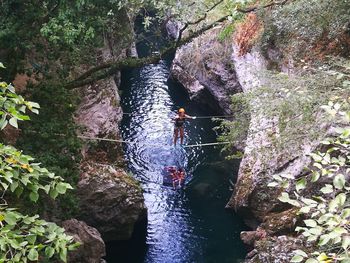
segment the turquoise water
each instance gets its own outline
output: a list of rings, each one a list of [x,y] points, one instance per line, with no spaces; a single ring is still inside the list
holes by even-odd
[[[107,262],[114,262],[177,263],[202,262],[240,262],[246,252],[239,238],[239,233],[245,228],[241,220],[231,211],[226,211],[224,207],[231,194],[229,180],[235,181],[239,163],[225,160],[219,148],[210,147],[194,148],[172,147],[173,125],[171,121],[179,107],[184,107],[189,115],[198,116],[211,115],[210,109],[203,109],[198,105],[189,101],[182,87],[169,80],[169,62],[162,60],[159,64],[146,66],[132,71],[123,73],[122,90],[122,106],[125,112],[133,113],[133,115],[124,117],[122,124],[122,134],[124,139],[137,142],[137,144],[125,145],[125,151],[128,167],[137,179],[142,183],[146,205],[148,209],[148,222],[146,234],[141,231],[136,232],[132,240],[128,242],[109,243],[107,247]],[[214,142],[217,136],[213,129],[216,124],[209,119],[198,119],[187,122],[184,130],[186,135],[185,144],[192,144]],[[172,188],[163,186],[161,172],[164,166],[173,165],[184,167],[187,174],[186,189],[174,191]]]

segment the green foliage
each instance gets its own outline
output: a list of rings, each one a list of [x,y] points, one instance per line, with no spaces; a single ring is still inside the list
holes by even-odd
[[[37,103],[25,101],[23,97],[15,93],[15,88],[10,84],[4,82],[0,82],[0,104],[3,106],[0,110],[0,128],[1,130],[9,124],[14,127],[18,129],[18,121],[24,120],[28,120],[30,119],[28,115],[26,115],[26,110],[28,109],[32,112],[37,114],[39,106]]]
[[[0,210],[0,262],[23,262],[36,261],[40,258],[45,259],[49,259],[57,255],[61,261],[66,262],[68,249],[73,249],[77,246],[73,242],[73,238],[64,234],[64,229],[59,227],[55,224],[40,220],[38,215],[32,216],[24,215],[15,209],[9,207],[5,198],[10,197],[11,202],[14,202],[14,196],[19,200],[24,200],[28,198],[32,202],[37,202],[40,194],[46,194],[54,199],[59,195],[65,193],[67,189],[72,189],[71,185],[64,182],[62,178],[50,172],[39,164],[34,162],[34,158],[19,151],[13,147],[0,144],[0,188],[2,203]],[[2,130],[9,124],[17,129],[17,120],[28,120],[29,116],[25,115],[27,108],[35,113],[38,113],[39,104],[26,101],[15,93],[14,87],[2,81],[0,98],[2,102],[0,112],[3,117],[2,123]]]
[[[350,94],[350,90],[343,86],[345,79],[339,79],[337,74],[331,69],[337,66],[333,65],[316,71],[312,69],[289,76],[283,73],[267,72],[260,72],[259,78],[264,82],[260,87],[254,88],[241,94],[233,95],[232,109],[235,114],[235,119],[232,121],[224,121],[220,127],[224,132],[220,139],[224,141],[231,141],[232,145],[228,145],[226,149],[231,150],[233,145],[238,145],[242,144],[247,136],[254,136],[258,134],[264,134],[266,141],[270,143],[269,147],[264,146],[256,147],[257,151],[267,156],[277,151],[296,151],[302,147],[305,140],[315,140],[324,134],[328,126],[319,124],[324,122],[324,116],[318,113],[320,106],[325,104],[331,99],[336,97],[343,98],[347,98]],[[248,132],[249,124],[254,123]]]
[[[233,33],[235,28],[235,24],[233,23],[231,23],[229,24],[223,28],[221,32],[219,33],[218,37],[219,41],[222,41],[226,40],[226,39],[231,37]]]
[[[18,198],[21,197],[24,190],[29,191],[29,199],[35,203],[39,197],[39,191],[42,191],[54,198],[55,198],[60,194],[64,194],[67,189],[73,189],[68,183],[64,183],[62,178],[54,174],[49,172],[46,168],[42,168],[38,163],[32,162],[35,160],[31,156],[25,155],[13,147],[0,144],[0,159],[2,175],[0,179],[0,191],[4,193],[9,190],[13,193],[15,193]]]
[[[350,186],[348,182],[350,171],[350,120],[349,101],[342,99],[338,99],[334,102],[330,102],[322,107],[325,111],[335,123],[334,136],[327,138],[321,142],[323,146],[321,150],[310,154],[312,160],[312,164],[308,174],[296,180],[291,176],[286,175],[274,177],[274,181],[268,185],[274,187],[279,187],[289,190],[291,180],[295,185],[295,190],[291,196],[287,191],[282,193],[279,200],[300,208],[298,213],[304,216],[304,225],[296,227],[296,231],[302,234],[308,242],[314,243],[318,247],[316,251],[311,252],[298,250],[290,262],[349,262],[350,232],[349,228],[350,212],[348,196],[350,192]],[[304,191],[310,184],[313,184],[320,190],[310,196]],[[346,81],[345,85],[350,88]]]
[[[265,23],[265,30],[262,41],[263,48],[266,49],[272,44],[283,50],[289,50],[292,55],[298,54],[309,55],[304,51],[309,51],[318,41],[327,41],[328,43],[336,39],[347,31],[350,13],[350,5],[349,1],[339,0],[334,1],[322,0],[299,0],[297,1],[292,1],[280,8],[275,8],[271,11],[265,10],[261,12],[261,17]]]
[[[75,187],[78,181],[81,143],[76,134],[77,127],[74,122],[73,117],[78,101],[77,95],[61,86],[49,83],[34,87],[28,87],[28,91],[31,95],[32,99],[40,103],[41,107],[40,116],[33,116],[31,123],[26,123],[20,137],[17,142],[17,146],[26,152],[35,156],[37,160],[50,170]],[[74,191],[70,191],[66,194],[58,197],[57,203],[58,207],[54,210],[51,209],[51,205],[44,201],[40,203],[39,212],[45,211],[45,213],[61,219],[67,219],[76,216],[78,209],[78,201]]]
[[[73,244],[73,238],[65,234],[63,228],[59,227],[55,224],[40,220],[38,215],[33,216],[23,215],[15,210],[7,208],[7,209],[0,207],[0,261],[3,262],[20,262],[19,263],[39,260],[39,258],[52,259],[57,254],[60,260],[66,262],[67,255],[67,251],[75,249],[78,244]]]

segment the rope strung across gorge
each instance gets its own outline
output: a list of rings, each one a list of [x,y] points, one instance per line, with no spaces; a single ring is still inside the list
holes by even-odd
[[[87,140],[105,141],[122,143],[129,144],[138,144],[139,142],[132,141],[120,140],[104,138],[95,137],[91,137],[80,135],[77,137],[79,138]],[[182,146],[185,148],[200,147],[208,146],[223,145],[232,143],[228,141],[226,142],[215,142],[211,143],[195,144],[186,145]],[[164,144],[145,144],[148,146],[153,146],[158,147],[165,146]],[[171,145],[166,145],[166,146],[170,146]]]
[[[232,118],[235,116],[233,115],[215,115],[211,116],[193,116],[191,117],[196,117],[196,119],[205,119],[220,118]],[[132,116],[136,116],[141,114],[129,113],[124,112],[123,115]]]

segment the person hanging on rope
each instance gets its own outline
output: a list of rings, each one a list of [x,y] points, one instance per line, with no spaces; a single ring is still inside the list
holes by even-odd
[[[172,180],[173,189],[175,190],[178,188],[176,187],[181,188],[185,179],[185,172],[183,168],[177,168],[179,169],[174,168],[176,169],[168,169],[169,172]]]
[[[187,119],[196,119],[196,117],[192,117],[186,114],[184,109],[182,108],[181,107],[178,111],[178,114],[173,120],[175,124],[174,131],[174,145],[176,146],[177,141],[180,134],[180,143],[183,144],[184,134],[184,124]]]

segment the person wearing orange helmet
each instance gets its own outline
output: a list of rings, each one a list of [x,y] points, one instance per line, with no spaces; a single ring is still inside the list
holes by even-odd
[[[192,117],[186,114],[184,108],[180,108],[178,111],[178,115],[174,118],[175,127],[174,128],[174,145],[176,146],[177,141],[180,134],[180,143],[183,144],[184,134],[184,124],[187,119],[194,119],[197,117]]]

